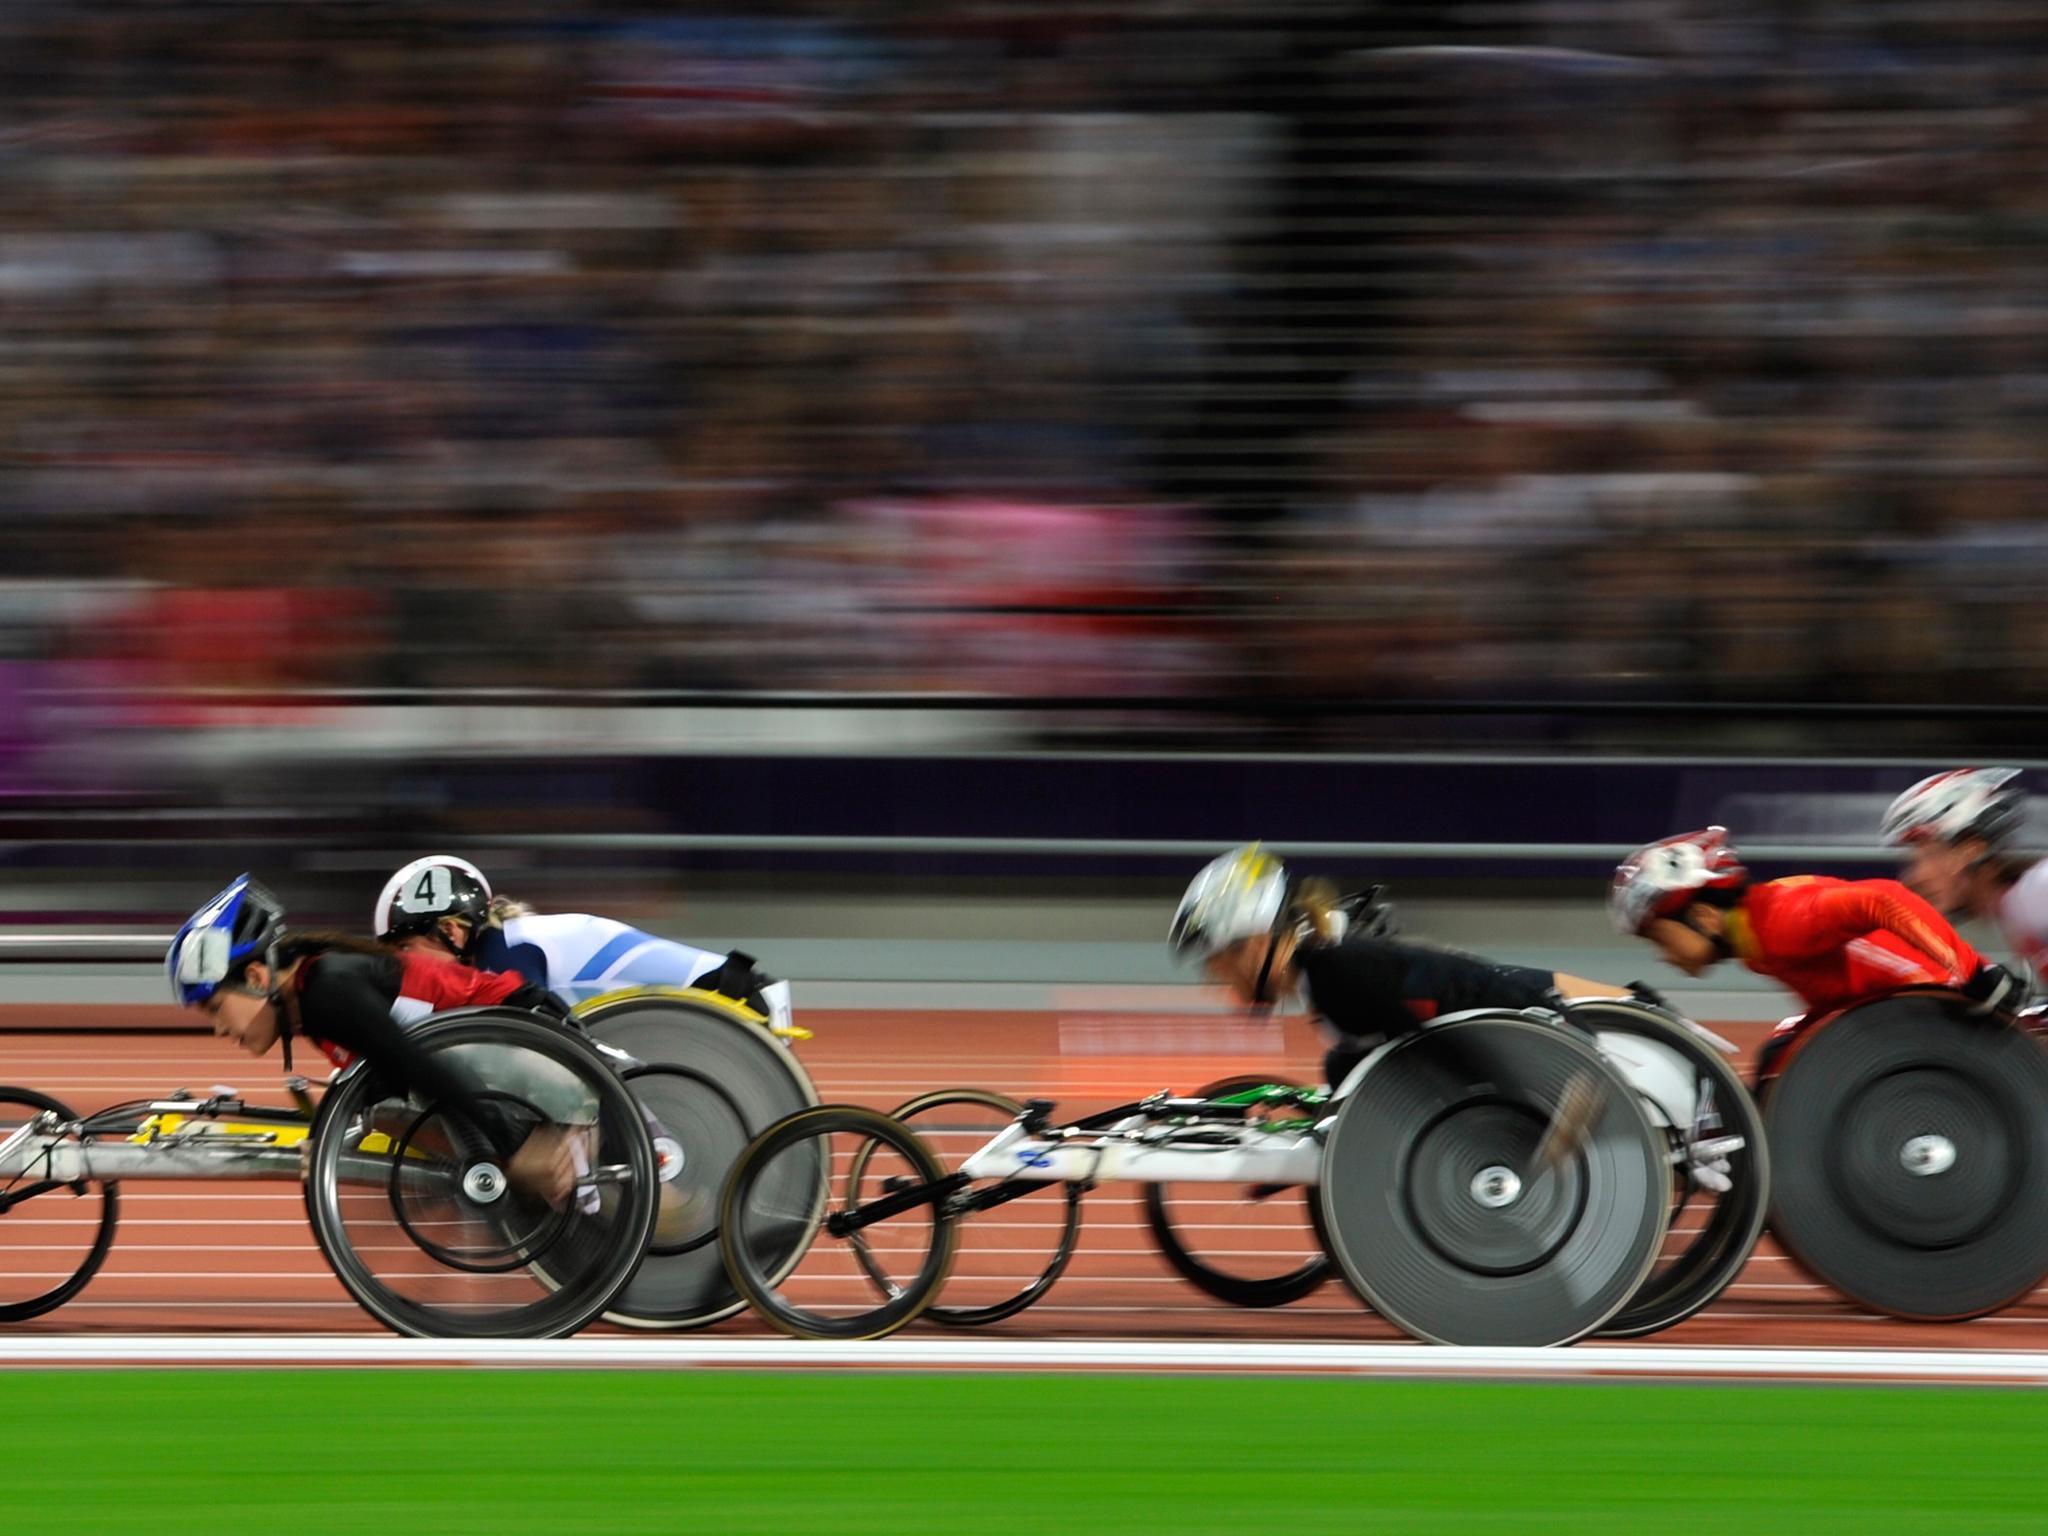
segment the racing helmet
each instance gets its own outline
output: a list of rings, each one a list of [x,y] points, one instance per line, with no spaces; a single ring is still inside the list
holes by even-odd
[[[468,921],[472,940],[483,926],[493,894],[487,878],[472,864],[455,856],[435,854],[416,859],[396,871],[383,886],[374,909],[372,930],[382,942],[413,934],[437,932],[440,920],[453,917]]]
[[[1204,867],[1185,890],[1169,930],[1169,945],[1176,957],[1195,955],[1205,958],[1243,940],[1271,933],[1279,922],[1290,884],[1285,865],[1255,842],[1225,853]]]
[[[204,1004],[217,989],[253,961],[266,962],[284,933],[285,909],[275,896],[245,872],[188,919],[175,936],[166,954],[166,970],[174,1000],[186,1007]]]
[[[1723,826],[1714,826],[1660,840],[1635,850],[1616,869],[1610,890],[1609,909],[1617,931],[1629,936],[1639,936],[1652,920],[1676,915],[1705,890],[1737,890],[1749,883],[1749,875]]]
[[[2021,770],[2010,768],[1965,768],[1938,773],[1923,779],[1899,795],[1883,814],[1882,833],[1888,845],[1905,846],[1929,840],[1954,842],[1973,837],[1981,838],[1995,851],[2011,844],[2024,820],[2026,791],[2014,782]]]

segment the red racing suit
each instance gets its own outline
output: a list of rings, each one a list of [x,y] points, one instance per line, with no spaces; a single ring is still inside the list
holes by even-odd
[[[1960,987],[1978,972],[1983,960],[1930,905],[1897,881],[1882,879],[1848,881],[1822,876],[1797,876],[1753,885],[1728,916],[1726,931],[1730,947],[1750,970],[1780,981],[1804,1000],[1810,1017],[1916,985]]]

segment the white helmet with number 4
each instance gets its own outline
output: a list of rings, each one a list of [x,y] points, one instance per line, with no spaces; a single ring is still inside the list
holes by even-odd
[[[471,863],[450,855],[429,855],[403,866],[390,877],[380,894],[374,911],[372,930],[380,940],[387,941],[418,933],[435,933],[442,918],[454,917],[468,921],[473,937],[485,919],[493,893],[486,877]]]
[[[1881,826],[1886,843],[1897,846],[1931,840],[1954,842],[1971,837],[1982,838],[1992,849],[2002,849],[2013,840],[2024,820],[2026,792],[2014,782],[2020,770],[2012,768],[1970,768],[1951,770],[1927,777],[1900,794],[1886,811]]]
[[[1169,944],[1176,956],[1210,956],[1246,939],[1270,934],[1279,921],[1290,883],[1283,863],[1254,842],[1216,858],[1195,876],[1182,898],[1170,928]]]

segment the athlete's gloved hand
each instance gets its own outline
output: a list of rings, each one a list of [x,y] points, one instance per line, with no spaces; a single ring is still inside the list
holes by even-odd
[[[1724,1157],[1705,1161],[1695,1161],[1689,1164],[1688,1170],[1691,1180],[1696,1186],[1717,1194],[1727,1194],[1733,1187],[1731,1163]]]
[[[1726,1194],[1733,1188],[1732,1165],[1727,1154],[1742,1147],[1743,1139],[1736,1137],[1703,1139],[1689,1142],[1687,1146],[1687,1171],[1692,1182],[1700,1188],[1719,1194]]]
[[[1970,1012],[1982,1015],[2015,1008],[2024,996],[2024,986],[2020,979],[1996,963],[1984,961],[1960,989],[1973,1005]]]
[[[1627,984],[1630,997],[1639,1002],[1666,1011],[1672,1011],[1669,1003],[1659,991],[1644,981],[1636,980]]]

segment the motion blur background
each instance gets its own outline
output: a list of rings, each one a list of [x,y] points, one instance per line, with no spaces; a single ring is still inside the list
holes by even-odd
[[[1598,932],[1599,869],[1626,845],[1715,817],[1786,861],[1871,868],[1875,808],[1951,755],[2023,758],[2046,737],[2048,527],[2040,503],[2048,237],[2048,10],[2012,0],[1499,0],[1495,3],[947,0],[714,7],[538,0],[8,0],[0,9],[0,846],[13,923],[160,926],[253,862],[306,913],[358,922],[388,865],[437,842],[471,851],[546,904],[642,914],[700,939],[847,942],[781,968],[859,974],[862,934],[1020,934],[990,891],[1051,903],[1004,973],[1160,979],[1159,902],[1203,850],[1256,834],[1453,901],[1509,892],[1573,903],[1572,943]],[[1496,946],[1532,931],[1498,913],[1473,933]]]

